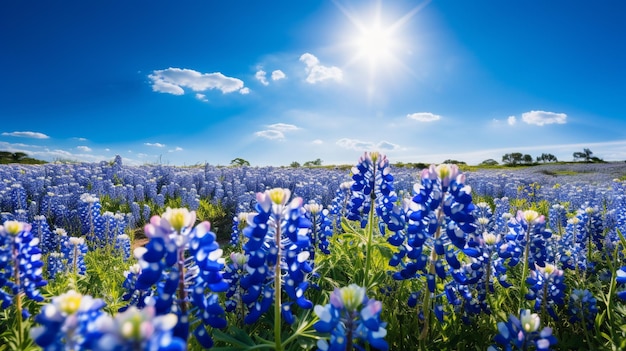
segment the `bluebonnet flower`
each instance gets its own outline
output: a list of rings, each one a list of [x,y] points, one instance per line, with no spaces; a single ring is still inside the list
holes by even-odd
[[[121,235],[117,235],[115,245],[114,244],[114,249],[122,254],[122,258],[126,261],[130,258],[131,250],[131,242],[129,236],[126,234],[119,234]]]
[[[564,230],[567,225],[567,212],[565,207],[561,204],[555,204],[550,207],[549,214],[549,225],[553,232],[555,232],[559,235],[562,235]]]
[[[19,183],[15,183],[11,185],[10,197],[12,208],[13,213],[18,210],[28,210],[27,203],[27,195],[26,191],[23,186]]]
[[[102,308],[106,305],[102,299],[95,299],[90,296],[85,296],[73,290],[52,298],[52,302],[44,306],[35,318],[35,322],[41,325],[31,329],[30,333],[33,340],[46,351],[71,350],[84,350],[94,348],[93,343],[98,336],[96,322],[100,316],[104,315]]]
[[[257,193],[256,213],[248,216],[247,222],[248,226],[243,230],[247,240],[243,247],[248,259],[246,266],[247,273],[240,281],[241,286],[246,292],[241,299],[248,307],[248,313],[245,319],[245,323],[253,323],[275,303],[275,308],[280,307],[283,316],[288,323],[294,321],[290,306],[294,301],[301,308],[313,308],[312,303],[305,297],[305,293],[309,286],[305,276],[313,270],[310,261],[310,240],[308,233],[311,223],[306,217],[301,198],[294,198],[288,203],[291,193],[288,189],[274,188],[261,193]],[[283,288],[291,301],[283,304],[281,292]]]
[[[93,349],[97,351],[182,351],[186,350],[186,344],[184,340],[173,335],[173,328],[177,325],[178,319],[177,315],[173,313],[162,315],[156,315],[154,307],[150,306],[142,309],[132,307],[123,312],[118,313],[114,318],[107,316],[102,317],[97,320],[97,329],[100,335],[94,345]]]
[[[530,275],[526,281],[530,287],[525,299],[535,300],[534,307],[536,311],[547,311],[555,320],[559,318],[554,308],[555,305],[560,306],[564,306],[565,289],[566,287],[564,281],[563,271],[546,262],[544,267],[536,266],[535,269],[530,271]]]
[[[233,219],[233,224],[231,228],[232,229],[231,238],[229,244],[234,247],[241,247],[241,239],[243,227],[244,229],[246,225],[246,220],[248,216],[248,212],[239,212]]]
[[[99,198],[87,193],[85,193],[80,196],[79,210],[82,234],[87,238],[88,242],[96,247],[103,247],[106,243],[106,239],[104,236],[104,220],[101,214],[101,204]]]
[[[494,351],[499,349],[504,350],[528,350],[535,349],[538,351],[549,351],[550,347],[556,344],[557,340],[552,334],[552,329],[546,326],[539,332],[540,322],[540,317],[535,313],[531,314],[530,310],[522,310],[519,319],[511,314],[507,322],[498,322],[497,325],[499,333],[494,337],[494,341],[500,345],[493,345],[488,348],[488,351]]]
[[[32,231],[33,235],[39,239],[40,245],[40,250],[44,255],[54,250],[55,246],[55,243],[53,235],[48,224],[45,216],[39,215],[35,215],[32,225]]]
[[[324,339],[320,339],[317,344],[320,350],[340,351],[353,350],[353,346],[362,347],[360,343],[366,343],[378,350],[388,350],[389,346],[384,338],[387,334],[386,323],[381,321],[380,316],[382,309],[382,302],[367,298],[365,288],[353,284],[346,287],[336,288],[330,296],[330,303],[324,306],[316,304],[314,311],[319,318],[314,327],[319,333],[330,333],[330,344]]]
[[[196,217],[195,212],[184,208],[178,209],[167,208],[163,216],[152,216],[150,223],[145,226],[145,234],[150,240],[145,247],[135,248],[135,255],[139,261],[140,269],[135,279],[129,281],[127,285],[134,289],[124,296],[130,299],[140,296],[145,301],[137,301],[137,305],[154,306],[157,316],[175,313],[177,317],[177,323],[174,329],[174,336],[186,341],[189,334],[189,313],[195,313],[200,322],[192,332],[204,347],[212,346],[212,340],[205,327],[222,328],[226,326],[226,321],[223,317],[224,313],[215,293],[227,291],[229,285],[223,280],[222,271],[224,267],[224,261],[221,257],[222,251],[215,239],[215,234],[211,232],[209,222],[202,222],[194,227]],[[153,286],[157,287],[152,292]]]
[[[244,292],[241,287],[239,282],[241,278],[245,273],[245,267],[247,259],[246,255],[242,253],[234,252],[230,256],[230,260],[226,265],[224,275],[224,280],[229,283],[229,288],[226,294],[226,300],[225,304],[227,312],[233,312],[239,307],[242,312],[245,307],[242,300],[242,296]],[[238,319],[243,321],[244,317],[244,312],[238,313]]]
[[[65,246],[62,250],[64,257],[67,262],[67,269],[76,274],[85,275],[87,268],[85,262],[85,256],[88,252],[88,248],[84,238],[80,237],[67,237],[67,241],[65,242]]]
[[[43,297],[38,289],[48,283],[43,279],[42,274],[43,263],[41,260],[41,252],[38,247],[39,240],[32,235],[30,224],[16,221],[5,221],[0,228],[0,299],[2,308],[7,309],[11,304],[14,297],[19,300],[22,294],[35,301],[39,302],[43,301]],[[17,300],[16,304],[18,309],[24,317],[28,317],[28,310],[22,309],[21,302]]]
[[[390,266],[399,266],[400,270],[392,275],[397,280],[418,278],[425,275],[429,293],[435,293],[437,276],[443,280],[451,276],[460,283],[466,283],[466,279],[463,275],[462,265],[458,258],[461,249],[465,247],[468,234],[474,233],[476,229],[474,213],[475,206],[472,202],[471,187],[465,184],[465,177],[458,169],[457,165],[443,164],[436,167],[433,165],[421,172],[421,183],[415,184],[414,189],[414,197],[410,200],[404,200],[404,210],[407,219],[406,242],[392,242],[400,249],[394,255],[390,262]],[[442,321],[443,315],[440,303],[435,303],[434,308],[435,315]],[[423,306],[430,310],[431,306]]]
[[[125,279],[122,286],[126,291],[122,297],[122,300],[126,301],[129,303],[118,310],[122,312],[126,310],[131,306],[135,306],[140,309],[146,307],[146,302],[148,296],[152,295],[152,290],[146,289],[138,289],[136,286],[137,278],[141,272],[141,266],[137,263],[130,266],[124,273]]]
[[[323,253],[327,255],[331,253],[328,249],[329,244],[327,236],[332,235],[332,224],[328,216],[328,210],[324,209],[322,205],[313,202],[305,205],[304,206],[307,218],[312,222],[310,233],[311,243],[311,261],[315,262],[315,253],[317,248]]]
[[[552,232],[546,228],[546,224],[545,217],[533,210],[527,210],[523,211],[519,210],[515,218],[509,221],[510,232],[505,238],[510,242],[518,245],[525,250],[523,254],[523,258],[531,268],[536,264],[540,266],[544,265],[548,257],[546,245],[547,241],[551,236]]]
[[[597,313],[598,313],[597,300],[589,290],[574,289],[570,296],[568,308],[568,311],[571,316],[569,320],[573,323],[580,322],[583,324],[583,328],[592,329]]]
[[[66,266],[63,254],[59,252],[50,252],[48,256],[47,263],[47,273],[49,279],[54,279],[57,274],[61,273],[66,272]]]

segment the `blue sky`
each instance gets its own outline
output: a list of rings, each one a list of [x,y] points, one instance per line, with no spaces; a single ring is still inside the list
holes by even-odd
[[[364,151],[381,151],[393,162],[441,162],[449,158],[475,164],[490,158],[500,161],[504,153],[521,152],[534,156],[550,152],[562,160],[572,160],[572,153],[587,147],[604,160],[626,160],[626,2],[618,0],[588,1],[569,0],[387,1],[176,1],[147,0],[125,1],[49,1],[27,0],[0,3],[0,150],[19,151],[47,160],[63,159],[95,162],[121,155],[128,164],[160,163],[175,165],[211,164],[227,165],[238,156],[257,166],[280,165],[321,159],[324,164],[354,164]]]

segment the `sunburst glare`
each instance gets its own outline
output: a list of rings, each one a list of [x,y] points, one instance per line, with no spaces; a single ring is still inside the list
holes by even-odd
[[[411,73],[410,68],[403,63],[402,56],[413,51],[414,42],[406,34],[403,28],[411,18],[430,2],[426,1],[420,4],[393,21],[389,21],[388,17],[382,7],[381,1],[377,1],[368,15],[360,15],[338,3],[336,5],[353,26],[353,30],[350,34],[346,44],[351,53],[347,66],[357,65],[363,65],[367,72],[368,79],[367,88],[370,95],[374,93],[374,87],[378,75],[382,72],[393,72],[400,68]]]

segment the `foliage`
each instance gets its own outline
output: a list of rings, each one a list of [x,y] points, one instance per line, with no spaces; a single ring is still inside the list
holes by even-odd
[[[47,161],[39,160],[34,158],[28,157],[27,153],[19,152],[13,152],[13,153],[5,151],[0,151],[0,164],[8,164],[12,163],[25,164],[45,164]]]

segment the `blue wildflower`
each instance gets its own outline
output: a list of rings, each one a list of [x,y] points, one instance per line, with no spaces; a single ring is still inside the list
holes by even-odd
[[[529,350],[533,348],[539,351],[549,351],[550,347],[556,344],[557,340],[552,334],[552,329],[546,326],[539,332],[540,322],[540,317],[535,313],[531,314],[529,310],[522,310],[519,319],[511,314],[507,322],[498,322],[497,325],[499,333],[494,337],[494,341],[499,345],[493,345],[488,348],[489,351],[494,351],[499,349],[504,350]]]
[[[324,339],[320,339],[317,344],[319,350],[350,350],[361,343],[366,343],[378,350],[389,350],[388,344],[384,339],[387,333],[386,328],[386,323],[381,321],[380,316],[382,305],[380,301],[367,298],[365,288],[352,284],[341,289],[337,288],[330,295],[330,303],[324,306],[316,305],[314,311],[319,318],[314,327],[319,333],[330,333],[330,344]]]

